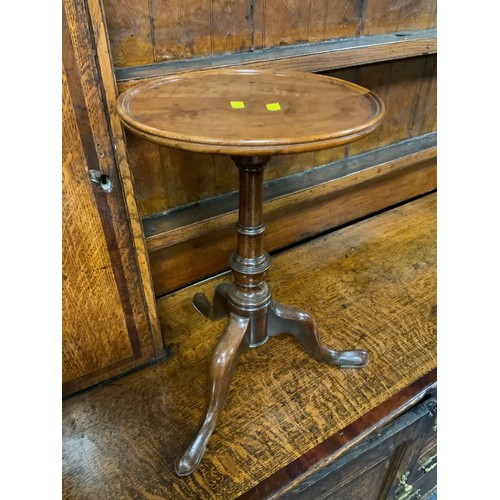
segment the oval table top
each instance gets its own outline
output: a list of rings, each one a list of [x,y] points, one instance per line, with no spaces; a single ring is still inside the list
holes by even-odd
[[[361,86],[335,78],[307,73],[241,69],[229,69],[173,75],[135,86],[119,96],[117,109],[123,123],[131,131],[156,143],[190,151],[236,155],[268,155],[294,153],[324,149],[351,142],[364,136],[380,124],[384,114],[384,105],[378,96]]]

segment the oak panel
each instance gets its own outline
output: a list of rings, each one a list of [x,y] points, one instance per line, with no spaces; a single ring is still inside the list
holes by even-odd
[[[373,35],[383,33],[399,32],[403,33],[407,31],[436,28],[436,0],[366,0],[363,19],[363,23],[364,27],[362,31],[363,35]]]
[[[415,109],[411,131],[411,136],[418,136],[436,130],[437,104],[437,56],[429,56],[425,61],[424,70],[420,80],[421,82]]]
[[[175,59],[190,58],[196,56],[205,56],[213,53],[212,40],[212,0],[149,0],[151,4],[152,25],[154,30],[156,58],[158,62]]]
[[[212,155],[179,150],[167,147],[161,147],[166,194],[168,201],[168,206],[179,206],[198,201],[213,196],[216,191],[215,186],[215,168]]]
[[[163,211],[168,204],[168,197],[165,178],[165,167],[163,163],[160,146],[148,141],[128,132],[125,132],[127,144],[128,157],[133,169],[135,191],[135,195],[137,199],[138,209],[141,214],[150,213],[155,213]]]
[[[110,53],[109,39],[105,28],[103,5],[99,0],[88,0],[90,31],[93,35],[95,55],[102,87],[103,106],[106,111],[114,155],[123,191],[124,210],[119,212],[125,215],[130,228],[135,257],[137,261],[140,287],[142,290],[150,328],[152,345],[156,356],[161,356],[163,352],[163,344],[161,338],[158,318],[146,248],[144,235],[138,209],[132,174],[129,163],[123,130],[116,110],[117,90]],[[120,225],[125,225],[122,220]]]
[[[212,49],[213,53],[237,53],[250,51],[254,49],[253,44],[253,2],[249,1],[231,0],[212,0]]]
[[[315,314],[323,341],[335,348],[353,345],[368,349],[373,362],[363,370],[343,370],[317,363],[302,352],[298,343],[289,336],[273,338],[261,347],[244,353],[235,372],[227,401],[200,467],[188,478],[176,478],[172,465],[194,432],[205,403],[207,374],[211,354],[225,321],[211,322],[196,313],[190,304],[191,296],[197,291],[210,292],[221,279],[214,279],[166,297],[158,302],[163,330],[171,355],[169,359],[63,402],[63,498],[236,498],[334,435],[341,436],[339,443],[347,447],[355,435],[346,428],[436,367],[436,240],[435,199],[432,195],[324,237],[277,256],[270,270],[270,281],[274,296],[282,302],[299,305]]]
[[[66,74],[63,68],[63,169],[62,174],[63,184],[62,195],[63,255],[62,264],[63,286],[62,290],[63,354],[63,383],[74,380],[118,362],[125,358],[133,356],[133,352],[108,249],[88,174],[88,167],[69,91]]]
[[[256,42],[258,47],[263,48],[298,43],[303,43],[308,41],[308,30],[310,10],[310,1],[294,0],[255,0],[255,11],[262,15],[256,16],[255,25],[255,40],[260,42]]]
[[[156,62],[154,42],[154,35],[150,18],[150,0],[104,0],[103,5],[105,13],[107,30],[114,67],[127,67],[152,63]]]
[[[363,2],[360,0],[311,0],[310,9],[308,33],[308,41],[311,42],[329,40],[341,38],[353,38],[359,36],[360,23]]]
[[[138,262],[131,225],[138,222],[129,216],[117,168],[115,153],[119,151],[118,144],[110,134],[109,109],[105,101],[99,63],[96,54],[102,55],[102,41],[106,40],[98,25],[90,26],[98,7],[95,2],[75,3],[68,0],[63,3],[63,63],[68,91],[66,106],[71,106],[80,139],[83,156],[67,158],[65,168],[72,168],[79,176],[65,174],[65,191],[68,203],[73,205],[73,213],[68,205],[65,209],[75,220],[64,220],[63,231],[69,231],[72,236],[64,242],[67,247],[64,251],[82,256],[81,260],[70,260],[76,257],[68,257],[67,283],[64,292],[68,305],[63,340],[64,394],[71,393],[144,363],[160,353],[160,346],[155,340],[153,322],[155,317],[144,297],[141,269]],[[109,194],[90,182],[89,169],[99,171],[108,177],[114,188]],[[116,298],[111,282],[102,287],[97,279],[92,278],[93,273],[105,271],[113,275]],[[100,264],[90,258],[98,253],[91,245],[95,238],[100,250],[108,255]],[[102,323],[99,318],[107,318],[106,306],[111,312],[120,310],[123,321],[114,318]],[[72,137],[62,136],[70,145],[63,144],[71,156],[73,147],[78,152],[78,145]],[[113,357],[101,362],[95,352],[113,352]],[[66,372],[74,363],[75,358],[81,369]],[[103,231],[105,247],[98,234],[94,236],[92,231]],[[123,168],[124,186],[131,180]],[[74,221],[78,221],[78,231],[72,227]],[[87,245],[91,248],[91,255],[85,254]],[[114,309],[105,301],[114,300]],[[89,193],[80,190],[86,185]],[[95,40],[89,33],[97,34]],[[83,342],[84,337],[91,340]]]

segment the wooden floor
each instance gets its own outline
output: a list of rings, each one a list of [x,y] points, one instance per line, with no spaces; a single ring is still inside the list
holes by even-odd
[[[210,292],[216,284],[229,276],[212,279],[163,298],[158,303],[164,338],[171,357],[154,365],[69,399],[63,402],[63,498],[113,499],[134,498],[235,498],[251,488],[351,423],[436,367],[436,194],[431,194],[417,200],[317,239],[276,256],[268,276],[275,300],[307,309],[315,316],[324,342],[334,349],[363,348],[370,352],[372,363],[362,370],[340,369],[318,363],[307,356],[295,339],[288,335],[271,338],[266,344],[243,355],[234,376],[226,405],[198,470],[188,478],[177,478],[173,470],[174,462],[195,432],[205,404],[207,373],[211,352],[226,321],[211,322],[197,314],[190,304],[190,298],[197,291]]]

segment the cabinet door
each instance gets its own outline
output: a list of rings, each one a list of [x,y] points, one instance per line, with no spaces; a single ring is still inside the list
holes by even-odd
[[[117,166],[101,80],[85,15],[86,2],[68,2],[63,3],[63,70],[62,79],[63,101],[63,173],[62,177],[63,279],[63,394],[67,395],[145,363],[162,354],[161,340],[155,332],[159,331],[154,323],[156,311],[151,312],[144,294],[144,278],[140,270],[124,192]]]

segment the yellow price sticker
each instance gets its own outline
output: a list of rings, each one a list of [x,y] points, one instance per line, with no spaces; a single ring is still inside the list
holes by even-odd
[[[242,101],[231,101],[230,103],[232,108],[237,109],[241,109],[245,108],[244,102]]]
[[[281,107],[279,103],[268,103],[270,104],[266,104],[266,108],[270,111],[276,111],[281,110]]]

